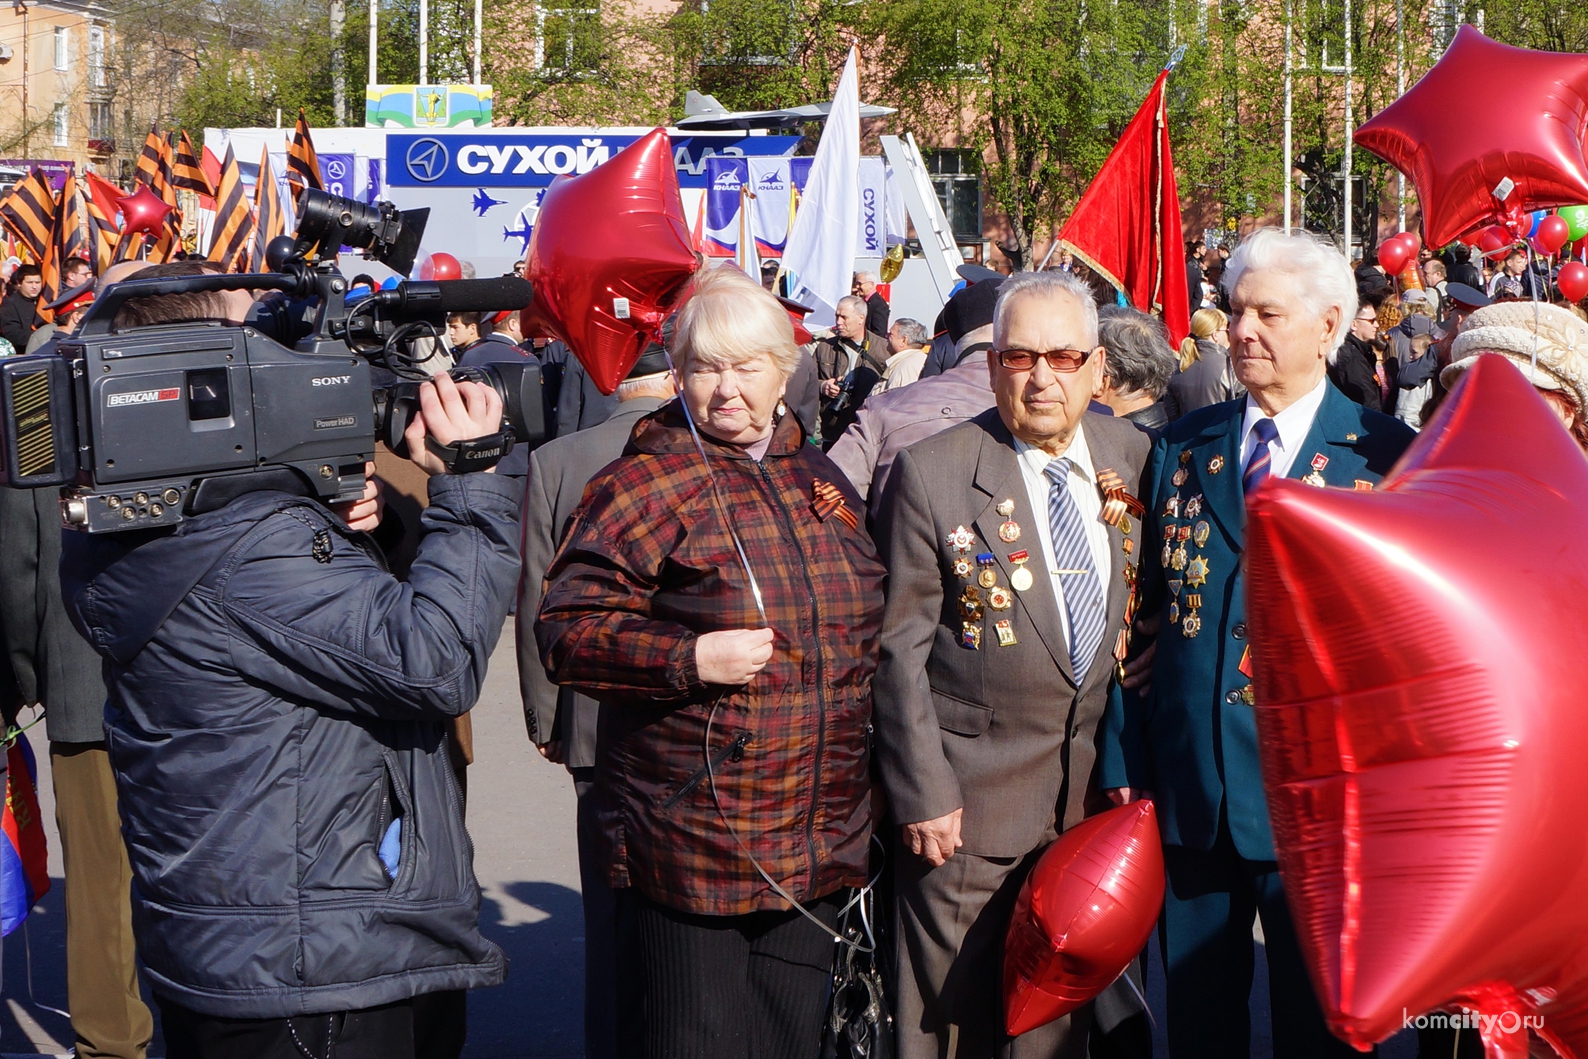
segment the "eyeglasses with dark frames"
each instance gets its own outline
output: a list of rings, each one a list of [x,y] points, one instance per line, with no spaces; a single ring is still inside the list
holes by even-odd
[[[1071,373],[1080,370],[1095,350],[1062,349],[1039,351],[1020,349],[994,350],[1000,364],[1009,370],[1024,371],[1033,369],[1039,357],[1045,360],[1052,371],[1059,373]]]

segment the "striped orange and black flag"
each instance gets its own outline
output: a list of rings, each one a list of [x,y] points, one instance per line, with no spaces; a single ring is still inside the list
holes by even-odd
[[[53,302],[62,292],[62,277],[68,257],[80,256],[85,244],[82,228],[83,224],[75,175],[69,174],[55,204],[49,243],[42,261],[42,285],[39,305],[43,306]],[[38,312],[48,321],[53,320],[53,312],[42,308]]]
[[[253,247],[248,270],[252,272],[270,271],[266,256],[267,245],[274,238],[286,234],[286,218],[283,204],[280,199],[278,184],[270,159],[268,145],[263,149],[255,195],[256,226]]]
[[[20,181],[0,202],[0,220],[28,250],[35,261],[43,261],[49,246],[56,196],[48,178],[40,169],[35,168],[27,177]]]
[[[135,182],[147,184],[166,201],[173,201],[166,196],[170,184],[170,167],[168,149],[165,140],[158,132],[156,126],[152,124],[136,164]]]
[[[301,107],[287,159],[287,180],[294,185],[295,193],[305,187],[323,191],[323,184],[317,157],[304,111]]]
[[[210,261],[220,263],[229,271],[238,270],[250,263],[245,252],[255,229],[255,220],[252,206],[245,191],[232,146],[228,144],[216,198],[217,210],[207,256]]]
[[[170,173],[171,182],[175,187],[214,199],[216,191],[211,185],[187,132],[183,130],[179,135],[173,152]]]
[[[94,263],[96,274],[102,274],[114,260],[114,254],[120,235],[118,199],[123,196],[121,190],[93,173],[85,173],[84,178],[84,204],[86,208],[90,260]]]

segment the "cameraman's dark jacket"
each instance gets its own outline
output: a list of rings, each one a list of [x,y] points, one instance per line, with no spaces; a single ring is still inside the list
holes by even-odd
[[[137,947],[155,991],[205,1015],[266,1018],[367,1008],[425,993],[498,984],[506,974],[506,957],[476,929],[480,897],[459,797],[443,742],[444,722],[474,705],[516,585],[522,481],[498,474],[433,477],[422,542],[406,584],[389,575],[373,545],[314,502],[277,492],[254,492],[159,537],[67,536],[62,585],[75,620],[109,664],[105,728],[132,868]],[[396,811],[404,818],[395,881],[388,876],[377,851]]]

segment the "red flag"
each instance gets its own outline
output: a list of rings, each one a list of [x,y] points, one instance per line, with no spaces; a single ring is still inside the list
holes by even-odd
[[[1189,333],[1189,302],[1183,258],[1183,234],[1166,117],[1164,92],[1167,74],[1163,71],[1059,233],[1059,242],[1126,295],[1137,309],[1160,311],[1176,347]]]

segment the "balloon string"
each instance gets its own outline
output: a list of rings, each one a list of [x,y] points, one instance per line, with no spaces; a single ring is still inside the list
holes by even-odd
[[[1528,284],[1533,305],[1534,317],[1533,346],[1530,367],[1533,381],[1536,386],[1540,336],[1540,320],[1539,275],[1534,264],[1535,251],[1529,239],[1525,244],[1527,248],[1527,256]]]
[[[728,517],[709,458],[701,440],[696,424],[683,393],[683,382],[681,373],[676,367],[669,349],[663,344],[663,351],[676,382],[679,393],[678,400],[698,452],[702,458],[716,509],[723,524],[731,538],[742,566],[747,576],[755,605],[763,627],[770,627],[764,605],[763,596],[757,579],[754,574],[741,541]]]

